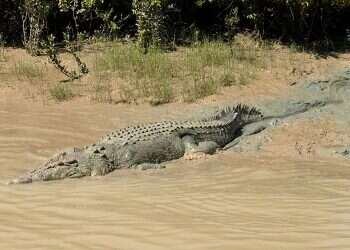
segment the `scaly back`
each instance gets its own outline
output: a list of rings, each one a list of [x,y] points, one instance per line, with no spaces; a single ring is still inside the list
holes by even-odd
[[[212,116],[207,119],[188,121],[164,121],[146,124],[142,124],[128,127],[116,130],[108,134],[99,140],[97,143],[118,144],[123,145],[130,144],[134,144],[140,141],[147,141],[155,138],[159,136],[165,136],[187,130],[196,131],[214,130],[217,128],[224,128],[235,122],[250,122],[262,116],[259,110],[240,104],[235,106],[225,108],[221,111]]]
[[[253,122],[259,120],[261,120],[263,117],[262,113],[257,109],[255,107],[251,107],[247,105],[243,104],[240,104],[232,106],[228,106],[224,108],[212,115],[207,118],[203,119],[203,121],[214,121],[212,120],[228,121],[232,118],[234,113],[237,113],[239,118],[242,122],[247,123]]]

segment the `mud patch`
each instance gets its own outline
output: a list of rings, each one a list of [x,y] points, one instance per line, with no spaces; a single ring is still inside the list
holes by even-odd
[[[349,157],[348,146],[350,143],[350,117],[349,113],[350,109],[350,70],[345,70],[326,80],[301,83],[292,91],[288,100],[269,100],[257,105],[263,112],[267,120],[254,124],[250,124],[242,129],[242,136],[236,139],[231,148],[231,150],[239,152],[247,152],[263,150],[285,155],[313,157],[321,157],[340,156]]]

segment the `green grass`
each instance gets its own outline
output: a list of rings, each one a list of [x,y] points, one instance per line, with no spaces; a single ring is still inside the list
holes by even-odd
[[[119,79],[118,87],[120,94],[125,101],[130,102],[140,99],[150,100],[151,103],[164,103],[180,99],[184,101],[192,102],[209,95],[217,93],[224,87],[236,85],[244,85],[256,78],[257,72],[270,66],[273,59],[272,46],[251,37],[239,36],[231,44],[219,40],[213,41],[206,40],[195,43],[189,47],[181,48],[177,52],[167,53],[154,49],[144,55],[134,43],[113,43],[111,48],[106,49],[95,56],[93,70],[96,80],[99,81],[100,76],[103,75],[105,84],[112,79]]]
[[[151,102],[158,103],[163,103],[171,101],[173,95],[171,86],[173,82],[172,76],[173,74],[173,65],[166,54],[157,50],[150,50],[148,54],[144,54],[135,46],[137,45],[131,43],[129,44],[117,44],[96,57],[94,68],[95,74],[97,77],[103,73],[108,78],[118,77],[124,80],[125,85],[120,87],[121,95],[129,101],[132,99],[145,98],[150,98]]]
[[[244,85],[256,77],[256,73],[265,66],[264,62],[267,58],[258,55],[264,50],[254,44],[245,43],[242,45],[238,43],[229,44],[221,41],[206,41],[198,43],[194,46],[187,49],[180,65],[183,65],[181,69],[184,75],[184,86],[181,94],[185,101],[194,101],[203,97],[217,93],[223,87],[227,87],[235,85]]]

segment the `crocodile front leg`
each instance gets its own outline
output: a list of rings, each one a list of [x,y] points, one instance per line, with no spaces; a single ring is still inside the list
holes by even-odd
[[[157,169],[162,169],[166,168],[166,166],[162,164],[154,163],[143,163],[141,164],[136,165],[131,167],[138,170],[142,170]]]
[[[182,140],[185,146],[185,152],[184,157],[186,160],[190,160],[202,158],[209,154],[214,154],[219,147],[220,149],[220,147],[216,142],[212,141],[207,141],[201,142],[197,144],[192,136],[186,136],[182,138]]]

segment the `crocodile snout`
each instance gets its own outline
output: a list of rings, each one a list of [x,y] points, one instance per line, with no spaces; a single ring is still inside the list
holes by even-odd
[[[24,184],[31,183],[33,181],[31,177],[20,177],[16,178],[11,180],[12,181],[7,182],[7,185],[18,184]]]

